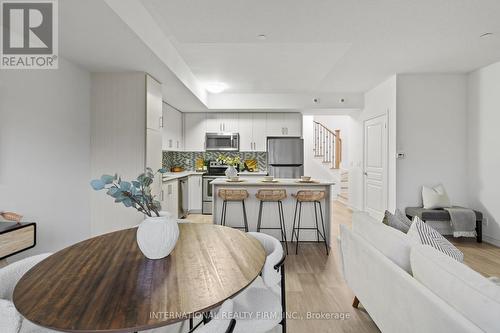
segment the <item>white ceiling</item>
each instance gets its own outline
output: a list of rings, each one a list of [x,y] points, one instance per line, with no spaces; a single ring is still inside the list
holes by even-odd
[[[329,92],[364,92],[394,73],[427,72],[467,72],[500,59],[500,37],[481,40],[478,36],[485,32],[500,32],[500,1],[496,0],[337,0],[333,1],[319,0],[210,0],[141,0],[163,31],[171,40],[196,77],[201,81],[220,80],[229,84],[228,93],[264,93]],[[261,33],[269,37],[263,42],[255,37]]]
[[[181,110],[202,111],[213,108],[230,109],[261,109],[353,107],[359,104],[361,94],[395,73],[436,72],[467,72],[500,60],[500,0],[307,0],[119,0],[64,0],[59,2],[60,20],[60,53],[91,71],[112,71],[137,70],[149,72],[164,83],[164,99]],[[212,104],[198,100],[190,82],[179,76],[176,68],[179,63],[187,65],[187,72],[199,83],[210,81],[224,81],[230,88],[223,94],[208,96]],[[139,6],[144,10],[143,21],[135,21],[135,29],[126,16],[118,14],[116,7],[121,6],[132,8]],[[177,58],[165,59],[157,49],[168,43],[176,50]],[[138,31],[141,26],[156,30],[163,37],[147,40],[148,30]],[[353,105],[336,105],[339,96],[346,96]],[[497,33],[492,38],[478,38],[484,31]],[[312,96],[326,102],[311,105]],[[258,34],[267,34],[267,40],[256,39]],[[133,11],[128,13],[129,19],[135,15]]]
[[[59,51],[62,56],[80,65],[91,72],[132,71],[144,71],[152,75],[163,83],[163,96],[171,105],[182,110],[188,110],[207,111],[206,107],[191,93],[168,68],[114,12],[103,0],[64,0],[59,2]]]

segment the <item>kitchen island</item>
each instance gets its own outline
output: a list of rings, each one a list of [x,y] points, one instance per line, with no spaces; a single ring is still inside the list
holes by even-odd
[[[318,180],[310,183],[300,182],[295,179],[279,179],[275,182],[264,182],[258,177],[248,178],[242,177],[243,182],[230,182],[225,178],[220,178],[211,182],[213,189],[213,221],[216,225],[221,223],[222,203],[222,199],[217,196],[219,189],[231,188],[229,189],[246,189],[250,195],[245,201],[246,209],[248,220],[249,231],[256,231],[259,207],[260,201],[254,196],[259,189],[285,189],[288,195],[283,201],[283,207],[285,224],[287,236],[287,241],[291,240],[292,229],[295,205],[296,201],[292,194],[296,193],[300,190],[324,190],[326,195],[321,202],[326,232],[327,243],[330,244],[331,206],[334,182]],[[229,202],[227,206],[226,226],[243,226],[243,221],[242,206],[240,202]],[[279,220],[278,209],[276,203],[265,203],[262,215],[262,227],[279,227]],[[313,203],[304,203],[302,209],[301,227],[315,227],[314,211]],[[300,235],[300,241],[316,241],[316,232],[313,230],[301,230]],[[280,234],[279,230],[261,230],[264,232],[280,239]]]

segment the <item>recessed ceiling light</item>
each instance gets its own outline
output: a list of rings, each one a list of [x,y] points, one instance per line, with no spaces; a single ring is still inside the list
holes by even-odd
[[[256,36],[257,38],[257,39],[261,40],[265,40],[267,39],[267,35],[263,34],[260,34]]]
[[[210,83],[206,83],[205,88],[208,92],[212,93],[217,94],[222,92],[228,88],[227,84],[226,84],[222,82],[208,82]]]
[[[494,35],[494,33],[490,32],[485,32],[487,33],[483,33],[483,34],[479,36],[481,37],[479,38],[490,37]]]

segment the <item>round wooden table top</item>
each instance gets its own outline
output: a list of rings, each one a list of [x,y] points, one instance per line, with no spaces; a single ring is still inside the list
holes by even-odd
[[[206,311],[218,306],[225,300],[233,296],[250,284],[261,273],[266,257],[264,249],[256,239],[236,229],[209,224],[179,223],[180,235],[174,251],[166,258],[152,261],[144,257],[136,243],[136,228],[121,230],[86,240],[57,252],[34,267],[21,278],[14,291],[13,300],[17,309],[25,318],[43,327],[69,332],[119,332],[138,331],[167,325],[186,319],[194,314]]]

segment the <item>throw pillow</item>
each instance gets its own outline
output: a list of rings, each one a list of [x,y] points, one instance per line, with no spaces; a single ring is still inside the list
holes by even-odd
[[[386,210],[385,213],[384,220],[383,218],[383,223],[396,229],[404,233],[408,232],[412,223],[412,221],[407,218],[399,209],[397,209],[394,214],[393,214]]]
[[[422,191],[423,207],[426,209],[447,208],[451,206],[450,200],[444,187],[442,184],[436,186],[431,188],[432,187],[423,186]]]
[[[418,217],[415,217],[411,226],[407,234],[415,243],[417,243],[431,246],[437,250],[449,256],[462,263],[464,259],[463,253],[452,244],[444,237],[437,231],[429,226]]]

